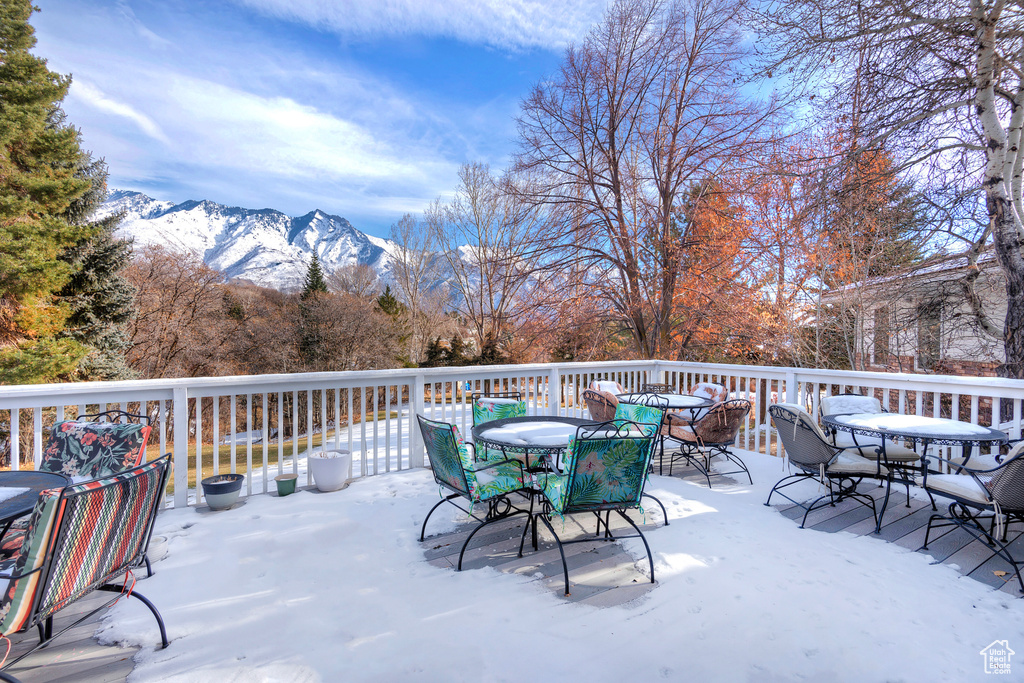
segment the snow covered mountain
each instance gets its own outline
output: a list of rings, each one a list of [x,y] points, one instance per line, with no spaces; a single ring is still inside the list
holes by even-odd
[[[198,254],[208,265],[229,277],[249,280],[259,285],[288,291],[301,288],[313,251],[317,253],[326,272],[344,265],[356,263],[370,265],[386,281],[391,280],[393,242],[361,233],[342,217],[325,214],[318,210],[294,218],[272,209],[256,210],[226,206],[209,201],[189,201],[179,204],[156,200],[138,192],[114,190],[99,210],[100,217],[120,211],[126,212],[118,230],[122,236],[133,237],[137,248],[154,243]]]

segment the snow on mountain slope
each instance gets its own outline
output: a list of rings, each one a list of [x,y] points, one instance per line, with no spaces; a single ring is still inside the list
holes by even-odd
[[[346,219],[316,210],[295,219],[272,209],[255,210],[221,205],[210,201],[188,201],[175,205],[170,202],[155,200],[139,192],[113,191],[99,210],[99,218],[123,210],[125,216],[119,227],[119,235],[134,238],[137,248],[157,244],[198,254],[208,265],[229,277],[249,280],[259,285],[284,290],[301,288],[313,251],[317,253],[326,272],[344,265],[358,263],[372,266],[385,281],[391,280],[393,244],[389,241],[367,235],[354,228]]]

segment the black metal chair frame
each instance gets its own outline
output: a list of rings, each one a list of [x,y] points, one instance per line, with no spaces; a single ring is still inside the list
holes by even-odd
[[[858,492],[856,487],[867,475],[858,476],[847,473],[827,473],[827,463],[803,464],[793,458],[793,453],[787,448],[790,463],[800,469],[799,473],[789,475],[778,481],[772,488],[764,505],[769,507],[772,496],[777,493],[787,500],[805,510],[800,526],[804,529],[809,513],[826,506],[832,506],[846,498],[852,499],[871,509],[877,528],[879,520],[874,498]],[[827,487],[827,492],[809,503],[799,501],[783,493],[782,489],[807,480],[817,480]],[[782,436],[782,429],[791,429],[795,421],[790,418],[791,412],[780,406],[773,405],[768,408],[773,423],[778,419],[788,423],[783,426],[775,425],[780,438],[785,442],[788,438]],[[809,427],[801,423],[799,429],[807,431],[809,437],[833,452],[833,458],[846,449],[835,446],[822,439]]]
[[[161,476],[155,503],[147,518],[141,520],[146,526],[143,541],[133,556],[125,559],[119,567],[99,578],[79,591],[78,597],[68,601],[65,607],[95,590],[118,594],[56,633],[53,633],[53,616],[56,611],[44,617],[40,616],[39,611],[53,576],[54,562],[58,550],[69,544],[75,544],[81,535],[69,533],[68,523],[71,519],[70,515],[62,516],[59,528],[53,531],[55,537],[40,568],[10,578],[13,580],[39,572],[42,578],[33,598],[30,617],[22,632],[36,625],[40,641],[29,650],[4,665],[5,670],[47,645],[60,636],[116,602],[124,595],[124,585],[111,585],[111,581],[142,565],[145,560],[154,525],[169,475],[171,455],[167,454],[158,459],[166,462]],[[127,596],[136,598],[150,610],[157,622],[161,639],[161,649],[170,646],[162,617],[154,604],[133,588]],[[112,482],[100,487],[71,493],[67,491],[75,485],[64,488],[59,505],[65,505],[67,501],[90,495],[109,487],[123,484],[123,482]],[[0,670],[0,680],[20,683],[19,679]],[[114,518],[112,522],[123,521]]]
[[[946,491],[936,491],[941,495],[952,500],[948,508],[948,515],[934,514],[930,516],[922,549],[927,551],[932,528],[958,527],[993,550],[991,557],[998,556],[1008,562],[1015,569],[1013,574],[1017,579],[1023,594],[1024,582],[1021,572],[1024,561],[1015,560],[1009,549],[1010,544],[1007,540],[1008,528],[1011,522],[1024,522],[1024,507],[1007,509],[1001,506],[998,512],[1006,516],[1001,535],[996,532],[997,516],[995,503],[987,505]],[[936,507],[932,492],[926,488],[929,470],[927,460],[936,460],[958,468],[960,476],[969,476],[981,487],[986,488],[979,475],[992,476],[1004,469],[1007,465],[1024,457],[1024,451],[1001,462],[997,468],[977,469],[957,465],[955,461],[935,456],[924,456],[925,464],[922,484],[932,501],[933,511]],[[989,520],[989,528],[986,532],[983,522]],[[1024,534],[1024,529],[1018,535]]]
[[[643,493],[653,457],[655,435],[639,437],[629,434],[635,430],[640,431],[641,424],[624,420],[619,420],[578,428],[576,439],[581,440],[587,439],[586,433],[601,430],[606,431],[607,436],[602,436],[601,440],[610,439],[648,440],[647,461],[640,487],[640,493],[635,503],[610,503],[570,506],[563,510],[562,515],[593,513],[597,520],[595,535],[577,539],[563,540],[558,536],[549,520],[554,511],[545,497],[539,512],[534,512],[532,500],[529,521],[522,534],[518,556],[522,557],[527,533],[532,529],[532,543],[534,551],[538,549],[536,523],[539,518],[555,539],[560,555],[563,567],[565,595],[570,596],[569,573],[564,551],[564,545],[602,540],[610,542],[627,538],[641,538],[650,561],[651,583],[655,582],[653,556],[648,541],[638,526],[626,513],[627,509],[639,507],[639,501],[647,494]],[[610,528],[610,514],[615,511],[635,530],[635,534],[615,535]],[[576,474],[575,470],[567,473],[570,478],[566,484],[571,492]],[[553,460],[548,456],[552,471],[558,471]]]
[[[421,526],[420,542],[425,541],[425,529],[432,514],[444,503],[448,503],[480,522],[467,537],[461,549],[457,569],[461,571],[463,558],[471,540],[481,529],[495,522],[510,518],[518,514],[532,514],[532,499],[536,492],[524,484],[524,488],[510,493],[520,492],[531,500],[531,509],[523,509],[515,507],[505,494],[483,501],[487,506],[487,512],[482,518],[472,512],[472,504],[468,510],[454,501],[460,498],[470,500],[470,488],[465,469],[460,462],[461,479],[464,490],[460,491],[439,477],[433,465],[431,454],[428,449],[427,455],[431,462],[431,470],[438,485],[452,492],[434,505],[427,514]],[[512,459],[489,461],[485,466],[478,468],[476,472],[484,471],[505,463],[514,463],[520,468],[521,478],[523,474],[522,462]],[[424,421],[435,422],[417,414],[418,420],[422,434]],[[464,445],[475,450],[474,444],[464,441]],[[453,432],[452,434],[453,445],[455,445]]]
[[[691,442],[674,439],[680,443],[680,447],[675,454],[669,455],[669,476],[672,475],[673,465],[681,460],[694,467],[706,478],[709,488],[712,487],[710,476],[711,468],[711,458],[715,455],[722,455],[741,469],[715,473],[720,475],[745,474],[752,486],[752,478],[744,461],[728,449],[735,444],[735,433],[729,441],[709,442],[699,439]],[[751,403],[745,399],[732,399],[713,406],[697,421],[678,413],[667,413],[665,418],[670,434],[662,437],[662,443],[665,438],[671,438],[671,428],[674,421],[681,422],[696,433],[697,426],[702,420],[707,419],[721,406],[726,406],[725,410],[743,410],[745,418],[751,409]],[[663,446],[660,456],[663,461],[665,454]],[[660,462],[660,470],[663,470],[663,462]]]
[[[640,393],[669,394],[677,394],[679,393],[677,388],[670,384],[664,383],[645,383],[641,385]]]
[[[148,415],[136,414],[130,413],[126,411],[114,409],[95,414],[81,415],[74,420],[79,422],[89,420],[95,422],[102,422],[98,418],[107,417],[109,422],[117,422],[110,416],[132,418],[140,420],[144,420],[146,425],[151,425],[151,419]]]

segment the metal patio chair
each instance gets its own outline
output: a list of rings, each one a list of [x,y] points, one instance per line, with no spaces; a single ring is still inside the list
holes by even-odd
[[[473,414],[473,427],[481,424],[498,419],[527,416],[527,407],[520,391],[513,392],[474,392],[471,397]]]
[[[740,430],[751,409],[751,403],[743,398],[714,404],[704,416],[695,421],[681,413],[668,413],[663,431],[663,438],[673,439],[680,445],[677,451],[669,455],[669,475],[671,476],[674,464],[681,461],[693,466],[704,475],[710,489],[711,485],[710,473],[712,457],[720,456],[736,464],[741,469],[717,473],[723,475],[744,473],[752,485],[752,478],[743,460],[729,450],[734,444]]]
[[[664,383],[646,383],[641,385],[641,392],[644,393],[672,394],[678,393],[678,390],[673,385]]]
[[[806,511],[799,527],[804,528],[809,513],[826,505],[834,505],[847,497],[871,508],[877,527],[879,518],[873,497],[858,492],[856,488],[862,479],[888,477],[888,471],[885,467],[856,453],[851,453],[830,443],[817,424],[803,408],[794,404],[775,404],[768,407],[772,422],[784,447],[787,460],[801,472],[784,477],[771,490],[765,505],[770,505],[771,497],[777,493]],[[790,497],[781,491],[798,482],[816,480],[826,487],[826,493],[807,503]]]
[[[471,399],[472,403],[473,427],[498,419],[518,417],[525,417],[527,413],[527,407],[520,391],[487,393],[483,392],[474,392]],[[475,451],[476,458],[482,460],[501,460],[506,458],[505,454],[499,450],[483,448]]]
[[[581,394],[587,405],[591,419],[602,422],[614,419],[616,409],[619,403],[616,397],[606,392],[602,392],[591,389],[587,389]]]
[[[529,510],[525,510],[514,507],[508,498],[509,494],[528,489],[529,484],[525,478],[522,463],[516,460],[476,461],[470,451],[474,445],[464,442],[456,425],[430,420],[417,414],[418,422],[435,480],[442,488],[452,491],[430,509],[422,524],[420,541],[424,541],[426,525],[434,511],[446,502],[465,512],[481,523],[469,534],[463,545],[457,570],[461,570],[463,555],[474,535],[488,524],[520,514],[529,514]],[[486,503],[487,511],[483,518],[476,516],[472,510],[477,503]],[[469,509],[459,505],[454,501],[460,498],[469,503]]]
[[[133,589],[134,579],[114,586],[112,582],[143,564],[157,512],[162,504],[170,465],[170,455],[166,456],[112,476],[42,492],[35,506],[23,541],[24,546],[17,559],[6,561],[1,565],[10,583],[0,599],[0,633],[7,635],[37,627],[41,640],[34,648],[6,665],[11,666],[127,594],[145,604],[156,618],[163,648],[169,646],[161,614],[150,601]],[[113,592],[115,596],[56,634],[53,633],[53,615],[94,590]],[[0,680],[17,681],[11,674],[0,673]]]
[[[617,420],[596,426],[580,427],[575,438],[571,440],[562,461],[562,470],[537,475],[539,484],[550,507],[550,511],[531,516],[531,527],[536,535],[536,519],[540,520],[554,537],[562,560],[566,595],[570,595],[569,574],[563,546],[570,543],[638,537],[643,541],[650,562],[651,582],[655,581],[653,556],[648,543],[638,526],[626,513],[630,509],[639,509],[654,449],[655,433],[646,425],[626,420]],[[553,514],[562,516],[580,513],[593,513],[598,521],[595,536],[571,540],[561,540],[548,518]],[[609,524],[612,511],[622,517],[637,533],[626,536],[613,534]],[[520,546],[520,557],[522,552],[528,529],[524,529]]]
[[[1021,575],[1022,561],[1015,560],[1010,549],[1012,543],[1007,541],[1008,527],[1012,522],[1024,522],[1024,441],[1019,441],[997,467],[982,469],[959,465],[953,461],[933,456],[925,456],[925,467],[920,482],[929,495],[937,494],[951,499],[947,514],[934,514],[930,517],[922,550],[927,550],[932,529],[954,526],[961,528],[976,539],[985,543],[993,550],[992,556],[998,556],[1010,563],[1023,593],[1024,581]],[[955,466],[956,474],[929,473],[927,465],[930,460],[942,461]]]

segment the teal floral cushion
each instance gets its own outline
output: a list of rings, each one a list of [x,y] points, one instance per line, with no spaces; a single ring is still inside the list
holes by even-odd
[[[572,439],[566,452],[562,475],[554,474],[540,475],[539,479],[543,490],[555,511],[559,514],[617,504],[637,504],[641,496],[650,458],[653,440],[649,438],[639,439],[594,438],[590,439]]]
[[[476,461],[455,425],[422,419],[420,423],[429,460],[437,480],[453,490],[464,494],[473,502],[478,502],[524,488],[523,470],[519,463],[512,461]]]
[[[661,424],[665,411],[664,409],[656,407],[642,405],[628,404],[620,402],[616,409],[615,418],[616,422],[624,420],[639,423],[642,425],[653,425],[652,433],[657,431]]]
[[[474,426],[498,419],[526,416],[526,402],[511,398],[493,397],[476,397],[473,403],[473,422]]]
[[[151,431],[151,426],[135,423],[95,422],[64,421],[54,425],[39,470],[57,473],[80,479],[92,479],[109,476],[139,465],[144,460],[146,443]]]

